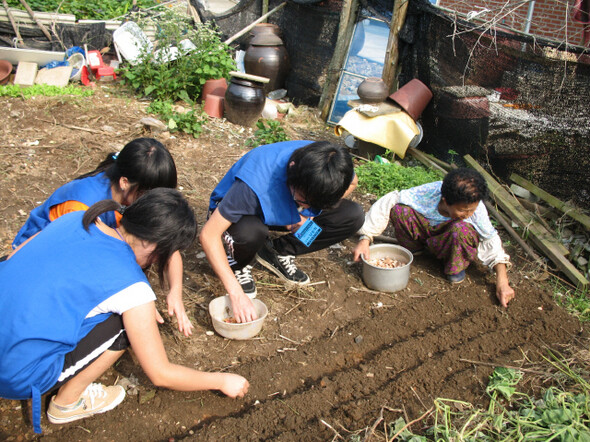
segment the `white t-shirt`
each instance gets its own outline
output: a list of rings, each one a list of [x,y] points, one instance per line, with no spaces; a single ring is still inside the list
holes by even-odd
[[[101,303],[89,312],[89,314],[85,317],[88,318],[104,313],[116,313],[121,315],[126,311],[138,306],[155,300],[156,296],[150,285],[145,282],[137,282],[113,295]]]

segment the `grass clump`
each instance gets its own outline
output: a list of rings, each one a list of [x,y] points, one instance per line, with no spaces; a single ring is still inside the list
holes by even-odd
[[[24,88],[19,85],[10,84],[12,85],[9,85],[0,86],[0,96],[18,98],[29,99],[36,96],[64,96],[69,95],[86,97],[94,95],[94,93],[91,89],[73,85],[69,85],[62,87],[43,84],[36,84]]]
[[[546,378],[552,380],[553,385],[543,391],[539,399],[518,391],[517,386],[523,376],[523,372],[513,368],[499,367],[495,369],[490,377],[486,392],[491,400],[487,409],[476,408],[471,403],[450,399],[436,398],[431,414],[434,422],[422,435],[413,434],[407,427],[402,417],[387,426],[387,435],[383,434],[385,440],[392,440],[409,442],[428,441],[558,441],[565,442],[590,441],[590,386],[588,382],[587,361],[568,359],[556,352],[548,351],[549,356],[544,358],[549,367]]]
[[[405,189],[440,180],[439,175],[435,172],[426,169],[420,166],[410,167],[406,167],[396,163],[384,163],[366,162],[355,168],[359,181],[359,189],[364,192],[373,194],[380,197],[392,191]]]
[[[193,108],[185,112],[177,112],[171,102],[155,100],[147,107],[147,112],[156,115],[165,122],[170,132],[184,132],[196,138],[202,133],[203,126],[206,122],[206,114],[201,110]]]
[[[254,138],[249,139],[245,142],[247,147],[256,147],[260,145],[265,145],[290,140],[280,122],[276,120],[264,120],[260,119],[256,124],[257,129],[254,133]]]
[[[582,322],[590,322],[590,294],[587,288],[579,289],[568,287],[557,279],[553,279],[553,292],[556,303],[567,310],[571,314],[577,317]]]

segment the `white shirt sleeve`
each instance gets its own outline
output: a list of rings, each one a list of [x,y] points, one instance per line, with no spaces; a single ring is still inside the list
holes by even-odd
[[[399,191],[393,191],[381,197],[378,201],[374,203],[365,216],[365,221],[358,234],[367,236],[372,241],[374,236],[380,235],[387,227],[390,220],[390,213],[392,209],[399,201]]]
[[[508,254],[504,251],[500,236],[497,233],[489,239],[481,239],[478,246],[477,256],[480,261],[491,270],[499,263],[503,263],[507,265],[507,269],[511,267],[510,258]]]
[[[137,282],[113,295],[101,303],[89,312],[87,318],[104,313],[116,313],[121,315],[126,311],[149,302],[155,301],[156,296],[149,284],[145,282]]]

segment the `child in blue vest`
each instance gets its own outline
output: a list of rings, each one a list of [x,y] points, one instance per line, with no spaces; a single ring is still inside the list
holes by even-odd
[[[17,234],[12,245],[15,249],[23,244],[53,221],[63,215],[74,211],[85,210],[94,203],[106,199],[112,199],[123,205],[129,205],[139,196],[146,191],[158,187],[175,188],[177,184],[177,175],[175,163],[171,155],[162,143],[152,138],[137,138],[126,144],[120,153],[110,153],[102,163],[93,171],[83,175],[59,188],[42,204],[34,209],[24,225]],[[188,336],[192,333],[192,325],[186,313],[182,299],[182,278],[183,268],[182,259],[179,253],[175,253],[171,257],[166,273],[169,290],[167,297],[168,311],[169,315],[176,315],[179,330]],[[116,212],[107,212],[100,217],[109,227],[116,227],[120,218]],[[162,324],[164,321],[158,313],[158,319]]]
[[[363,224],[364,214],[361,206],[344,198],[353,191],[357,183],[351,158],[346,148],[325,142],[299,141],[287,141],[258,147],[250,151],[234,164],[214,190],[210,199],[210,216],[200,234],[201,244],[213,269],[221,280],[231,300],[235,319],[242,323],[257,318],[251,299],[256,296],[256,288],[251,273],[251,263],[254,259],[285,281],[297,284],[307,284],[311,279],[295,265],[294,257],[320,250],[352,236]],[[273,240],[268,238],[270,231],[289,232]],[[318,237],[306,236],[311,231]]]
[[[109,227],[98,217],[107,212],[124,209],[118,202],[107,200],[96,203],[85,212],[78,211],[64,215],[53,222],[4,262],[0,262],[0,309],[3,323],[0,329],[0,397],[11,399],[33,399],[33,420],[36,432],[40,432],[41,394],[57,390],[46,412],[51,423],[66,423],[110,410],[123,400],[126,391],[120,386],[105,386],[93,382],[115,363],[129,345],[149,378],[155,385],[184,391],[216,389],[231,397],[241,397],[247,392],[248,382],[242,376],[226,373],[205,373],[170,363],[166,355],[156,320],[155,296],[142,269],[156,263],[161,275],[171,255],[190,246],[196,235],[196,223],[193,212],[184,198],[176,190],[159,188],[147,192],[125,209],[119,227]]]

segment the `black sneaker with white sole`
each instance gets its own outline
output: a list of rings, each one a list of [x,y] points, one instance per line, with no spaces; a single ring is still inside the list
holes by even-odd
[[[259,263],[283,280],[302,285],[309,283],[310,279],[308,275],[296,267],[295,262],[295,256],[291,255],[279,255],[273,250],[269,244],[265,244],[261,250],[257,253],[256,258]]]
[[[234,270],[234,274],[237,280],[241,286],[245,294],[252,299],[256,297],[257,293],[255,282],[252,276],[251,272],[252,266],[248,265],[240,270]]]

